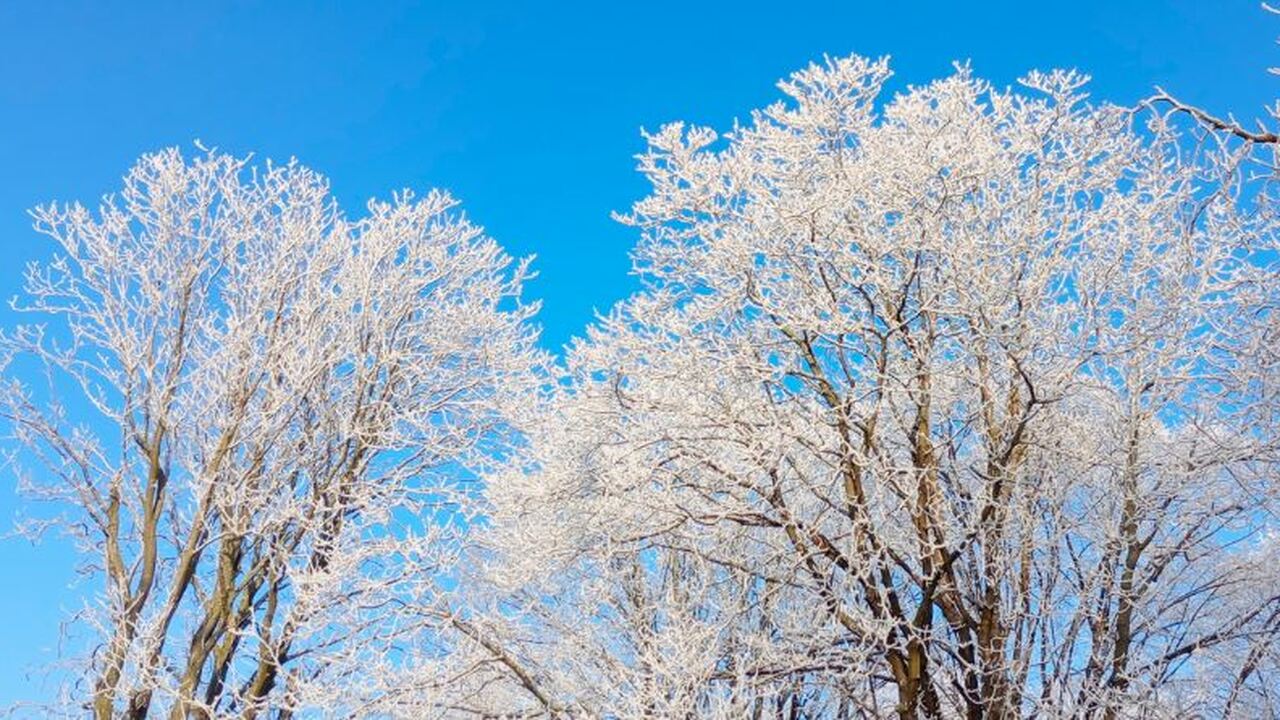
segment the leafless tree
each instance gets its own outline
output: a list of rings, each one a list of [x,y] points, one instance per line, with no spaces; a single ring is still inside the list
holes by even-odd
[[[1017,91],[995,89],[960,66],[954,75],[879,102],[888,64],[852,56],[810,66],[780,85],[788,97],[725,136],[675,123],[651,135],[639,165],[654,189],[621,219],[644,233],[634,257],[644,288],[598,323],[568,356],[571,384],[549,407],[526,464],[491,478],[493,582],[506,593],[490,635],[513,663],[476,668],[468,677],[510,693],[468,706],[479,714],[507,709],[588,717],[875,717],[928,718],[1273,716],[1280,708],[1280,552],[1276,532],[1280,272],[1274,187],[1246,172],[1257,143],[1153,113],[1087,102],[1085,77],[1070,72],[1032,73]]]
[[[143,157],[125,178],[123,190],[92,210],[80,205],[42,207],[33,212],[36,228],[56,243],[55,259],[27,268],[24,298],[15,306],[42,319],[0,336],[9,377],[47,378],[46,384],[9,380],[0,411],[22,446],[30,493],[57,503],[56,525],[72,533],[82,550],[89,586],[102,589],[75,619],[96,640],[69,695],[100,718],[290,717],[295,711],[351,712],[388,694],[442,625],[402,614],[404,604],[442,608],[443,586],[475,508],[474,474],[501,456],[516,431],[513,415],[543,362],[518,294],[527,271],[455,211],[455,202],[442,192],[370,203],[366,217],[353,221],[340,212],[324,178],[296,164],[250,166],[247,161],[213,151],[188,160],[173,149]]]

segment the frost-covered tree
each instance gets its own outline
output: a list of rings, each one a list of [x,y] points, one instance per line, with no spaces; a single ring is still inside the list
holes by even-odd
[[[599,322],[568,356],[569,385],[546,410],[525,465],[489,478],[491,610],[474,630],[487,644],[442,660],[436,671],[457,689],[428,703],[440,713],[602,717],[1102,717],[1274,716],[1280,709],[1280,542],[1276,530],[1280,381],[1280,239],[1272,180],[1254,175],[1255,143],[1168,115],[1087,102],[1084,77],[1070,72],[1031,73],[1015,91],[991,87],[960,66],[953,76],[884,99],[887,63],[852,56],[808,67],[780,85],[787,97],[724,136],[674,123],[653,134],[639,164],[653,191],[621,219],[643,232],[634,260],[644,288]]]
[[[87,587],[99,591],[76,617],[74,646],[88,648],[64,695],[99,718],[360,715],[396,694],[419,658],[433,655],[439,617],[403,612],[404,607],[447,608],[452,564],[475,507],[474,475],[508,451],[523,396],[535,387],[542,362],[519,290],[527,271],[454,210],[455,202],[442,192],[370,203],[366,217],[353,221],[340,212],[323,177],[294,163],[258,165],[213,151],[188,160],[174,149],[143,157],[125,178],[124,188],[96,208],[51,205],[34,211],[35,227],[57,244],[54,259],[29,267],[19,308],[41,319],[0,336],[10,378],[45,378],[39,382],[8,381],[1,410],[18,442],[30,492],[57,503],[52,525],[71,532],[83,553]]]
[[[295,165],[259,167],[215,153],[187,162],[175,151],[145,158],[95,214],[78,206],[37,210],[37,227],[58,242],[58,258],[29,270],[24,308],[53,321],[8,332],[0,343],[10,375],[48,380],[10,387],[3,410],[35,471],[30,488],[66,512],[54,521],[78,539],[97,598],[78,616],[92,646],[70,695],[100,717],[327,717],[760,718],[1265,717],[1280,714],[1280,317],[1280,232],[1268,136],[1158,96],[1133,109],[1089,103],[1078,73],[1031,73],[1017,90],[996,89],[960,67],[953,76],[885,98],[888,63],[851,56],[808,67],[780,85],[788,97],[726,134],[674,124],[652,135],[639,164],[654,190],[621,219],[643,235],[634,259],[643,286],[569,349],[564,382],[551,394],[518,291],[526,272],[457,215],[444,195],[371,204],[364,220],[345,220],[319,177]]]

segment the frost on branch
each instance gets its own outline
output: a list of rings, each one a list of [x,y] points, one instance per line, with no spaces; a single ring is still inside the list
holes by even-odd
[[[296,164],[255,166],[218,152],[187,159],[172,150],[143,157],[95,212],[80,205],[42,207],[33,212],[36,228],[56,243],[55,259],[29,267],[19,308],[40,318],[0,337],[12,377],[45,377],[29,387],[10,379],[1,413],[22,445],[33,494],[54,501],[83,553],[89,588],[101,588],[74,625],[90,642],[66,694],[98,717],[286,717],[297,711],[360,714],[413,684],[403,679],[431,649],[451,605],[446,591],[463,535],[476,513],[474,475],[509,451],[524,400],[542,363],[519,291],[526,272],[456,211],[454,201],[440,192],[370,203],[363,219],[350,219],[338,210],[324,178]]]
[[[571,379],[531,438],[528,465],[491,476],[490,577],[499,592],[490,639],[511,662],[479,664],[472,655],[452,667],[466,712],[615,717],[1106,717],[1271,716],[1280,704],[1280,557],[1275,539],[1279,354],[1277,220],[1273,187],[1248,172],[1255,150],[1234,138],[1192,143],[1161,115],[1087,102],[1085,78],[1072,72],[1032,73],[1017,90],[995,89],[961,66],[953,76],[885,98],[886,63],[853,57],[811,66],[780,85],[791,100],[767,108],[725,136],[675,123],[652,134],[638,165],[654,189],[622,219],[643,234],[633,257],[644,288],[592,328],[567,359]]]
[[[436,195],[372,205],[364,220],[344,219],[320,179],[296,165],[256,169],[219,154],[184,162],[175,152],[145,158],[97,214],[78,207],[38,210],[37,225],[60,244],[60,259],[30,269],[26,307],[55,321],[5,335],[3,357],[46,368],[50,382],[14,388],[4,412],[38,468],[34,489],[78,511],[66,519],[104,593],[81,619],[97,641],[71,694],[104,718],[116,715],[459,718],[1266,717],[1280,714],[1280,551],[1276,530],[1280,387],[1280,263],[1274,179],[1265,148],[1246,136],[1155,109],[1089,104],[1086,78],[1074,72],[1030,73],[1016,90],[993,88],[961,65],[952,76],[886,98],[887,62],[851,57],[808,67],[780,85],[786,97],[726,134],[674,124],[653,133],[638,163],[653,189],[622,218],[641,235],[633,258],[643,286],[573,345],[554,393],[516,293],[525,274]]]

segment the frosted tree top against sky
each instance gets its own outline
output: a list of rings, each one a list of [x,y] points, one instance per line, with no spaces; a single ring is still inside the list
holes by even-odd
[[[0,255],[3,398],[0,504],[7,583],[0,700],[23,716],[210,717],[1098,717],[1280,714],[1280,480],[1280,221],[1276,201],[1280,15],[1249,0],[1056,6],[856,3],[525,7],[508,3],[194,7],[7,4],[0,12]]]

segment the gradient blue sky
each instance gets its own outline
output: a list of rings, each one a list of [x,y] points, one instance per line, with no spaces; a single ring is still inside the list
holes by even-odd
[[[22,264],[50,250],[30,229],[26,209],[49,199],[90,201],[117,187],[120,175],[142,152],[197,140],[233,152],[301,161],[329,175],[344,206],[357,213],[366,198],[401,188],[446,187],[460,197],[471,216],[516,255],[536,254],[539,277],[527,292],[543,301],[544,341],[556,349],[630,288],[628,251],[635,235],[608,218],[645,192],[631,156],[643,149],[638,130],[678,118],[721,128],[777,97],[773,81],[825,54],[891,54],[897,75],[892,87],[923,83],[949,71],[952,60],[969,58],[978,74],[1006,85],[1030,68],[1075,67],[1094,75],[1094,97],[1132,103],[1157,83],[1211,109],[1251,119],[1280,95],[1280,81],[1263,70],[1280,62],[1280,18],[1264,14],[1255,0],[1127,0],[1068,2],[686,2],[514,4],[480,3],[81,3],[8,0],[0,4],[0,298],[17,292]],[[59,619],[80,603],[71,572],[73,555],[65,543],[1,539],[0,705],[48,696],[52,688],[32,671],[55,658]],[[0,526],[7,530],[20,507],[11,473],[0,469]],[[6,306],[0,324],[15,321]]]

